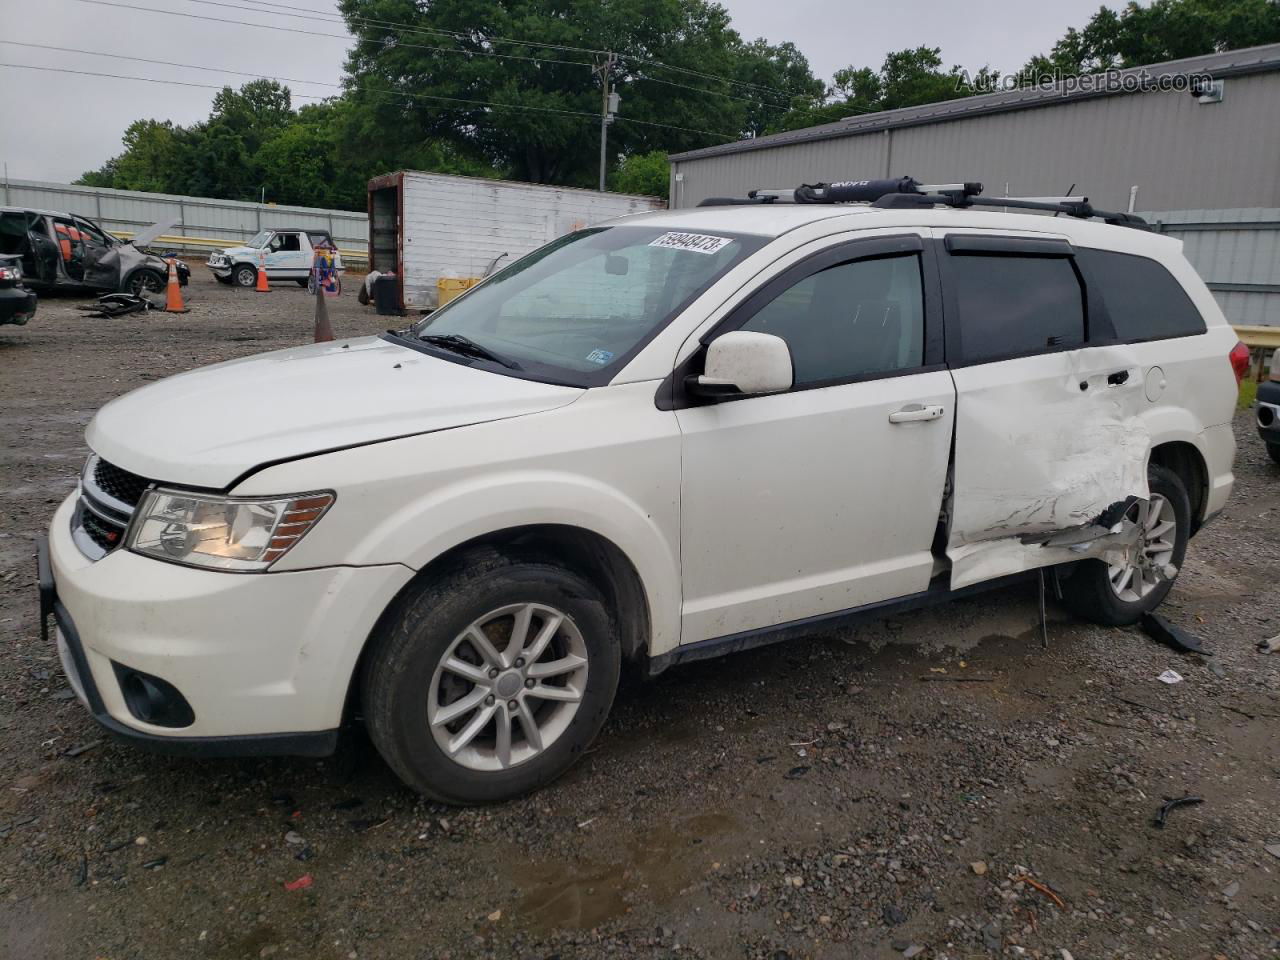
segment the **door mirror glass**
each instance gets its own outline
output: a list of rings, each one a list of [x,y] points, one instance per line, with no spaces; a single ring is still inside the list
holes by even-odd
[[[745,331],[731,331],[713,340],[708,346],[704,373],[696,379],[695,391],[704,395],[730,395],[737,393],[748,395],[775,393],[789,390],[793,383],[793,365],[789,348],[783,339],[775,335]]]

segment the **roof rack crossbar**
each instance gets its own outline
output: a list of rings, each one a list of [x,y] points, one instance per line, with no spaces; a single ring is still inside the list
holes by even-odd
[[[892,179],[848,180],[829,183],[803,184],[798,188],[752,189],[745,198],[706,198],[698,206],[727,206],[734,205],[867,203],[881,209],[919,208],[937,205],[1035,210],[1067,215],[1081,219],[1099,218],[1110,224],[1149,229],[1145,219],[1133,214],[1094,209],[1085,196],[1010,198],[982,197],[983,183],[965,182],[941,184],[923,184],[909,176]]]
[[[957,207],[975,207],[1020,209],[1059,213],[1079,219],[1100,219],[1110,225],[1126,226],[1138,229],[1151,229],[1145,219],[1135,214],[1102,210],[1094,207],[1085,197],[1049,198],[1003,198],[970,196],[958,198],[947,194],[921,195],[885,195],[870,205],[882,209],[915,208],[942,205]]]

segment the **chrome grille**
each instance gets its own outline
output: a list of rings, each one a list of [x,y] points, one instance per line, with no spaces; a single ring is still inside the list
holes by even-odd
[[[93,454],[86,463],[81,479],[80,497],[71,520],[72,536],[80,551],[91,560],[97,560],[122,545],[134,510],[145,492],[153,482],[107,462]]]

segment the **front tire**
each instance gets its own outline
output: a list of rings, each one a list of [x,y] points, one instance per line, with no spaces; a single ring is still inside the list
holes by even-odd
[[[253,288],[256,286],[258,270],[253,266],[248,264],[241,264],[233,268],[232,277],[234,284],[243,288]]]
[[[620,647],[600,591],[579,574],[541,559],[517,559],[494,555],[418,587],[399,600],[374,633],[362,677],[363,706],[370,737],[385,760],[407,785],[433,799],[463,805],[501,801],[529,792],[554,780],[580,757],[601,729],[614,699],[621,665]]]
[[[163,276],[157,271],[149,268],[141,268],[132,273],[127,282],[127,292],[135,296],[142,296],[146,294],[159,294],[165,290],[168,278]]]
[[[1121,562],[1112,563],[1099,559],[1080,560],[1076,570],[1061,583],[1063,603],[1075,616],[1105,626],[1124,626],[1138,622],[1142,616],[1158,607],[1172,587],[1173,580],[1160,572],[1168,565],[1181,570],[1191,527],[1191,513],[1189,496],[1179,477],[1169,469],[1153,464],[1148,467],[1150,498],[1145,504],[1135,504],[1126,517],[1143,525],[1142,537]]]

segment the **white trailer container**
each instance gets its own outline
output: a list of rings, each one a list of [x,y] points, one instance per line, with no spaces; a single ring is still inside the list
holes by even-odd
[[[406,309],[431,309],[437,305],[437,281],[443,277],[482,277],[496,265],[503,265],[568,232],[622,216],[664,208],[667,204],[658,198],[517,182],[401,170],[369,181],[368,196],[370,270],[397,273],[401,304]]]

